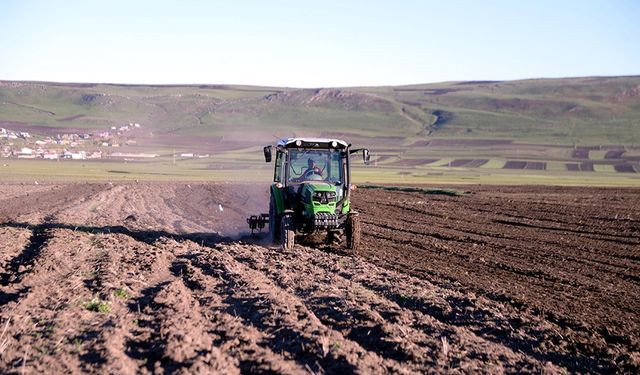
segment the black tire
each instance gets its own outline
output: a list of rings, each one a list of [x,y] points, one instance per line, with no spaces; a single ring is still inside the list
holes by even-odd
[[[280,221],[276,212],[276,208],[275,199],[272,192],[270,199],[269,208],[269,239],[271,243],[276,244],[280,244]]]
[[[339,247],[344,245],[344,231],[342,230],[332,230],[327,232],[327,239],[326,243],[330,246]]]
[[[280,227],[281,239],[281,246],[284,250],[288,250],[294,248],[295,238],[295,231],[293,219],[292,215],[284,215],[282,218]]]
[[[358,251],[360,245],[361,233],[361,227],[359,217],[350,213],[347,218],[345,230],[346,238],[346,247],[350,252],[355,253]]]

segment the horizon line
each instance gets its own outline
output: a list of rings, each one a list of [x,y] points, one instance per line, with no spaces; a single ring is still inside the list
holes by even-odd
[[[285,86],[262,85],[227,83],[125,83],[109,82],[67,81],[58,81],[10,79],[0,79],[0,82],[6,82],[32,84],[48,84],[64,86],[66,85],[70,86],[75,85],[79,86],[88,85],[126,86],[137,87],[155,87],[159,88],[168,87],[187,87],[212,86],[209,88],[220,88],[245,86],[249,87],[264,88],[297,89],[349,88],[390,87],[430,85],[471,82],[481,84],[524,81],[545,80],[580,79],[591,78],[640,78],[640,74],[612,75],[598,75],[576,76],[552,77],[536,77],[512,79],[487,79],[453,80],[417,83],[395,84],[369,85],[339,86],[311,86],[307,87]]]

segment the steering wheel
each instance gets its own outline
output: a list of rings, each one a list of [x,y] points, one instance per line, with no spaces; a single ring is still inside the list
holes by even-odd
[[[319,171],[315,170],[311,170],[304,174],[304,179],[309,180],[323,180],[322,173]]]

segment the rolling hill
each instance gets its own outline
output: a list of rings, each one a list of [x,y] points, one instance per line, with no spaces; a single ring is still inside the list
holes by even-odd
[[[355,144],[369,145],[375,152],[377,165],[392,168],[436,167],[553,170],[563,171],[640,172],[638,161],[640,142],[640,76],[624,77],[588,77],[582,78],[455,82],[402,86],[305,89],[218,85],[130,85],[0,81],[0,127],[50,136],[71,132],[96,133],[131,123],[143,125],[122,139],[123,150],[168,155],[175,152],[226,153],[231,151],[241,153],[276,138],[295,135],[343,137]],[[246,154],[246,162],[258,160]]]

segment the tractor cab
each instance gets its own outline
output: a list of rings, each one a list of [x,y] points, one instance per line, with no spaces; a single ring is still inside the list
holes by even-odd
[[[271,162],[275,151],[274,176],[270,191],[270,200],[269,213],[250,217],[247,221],[252,230],[264,228],[268,223],[271,240],[275,243],[280,243],[284,249],[293,247],[295,234],[308,234],[327,231],[328,237],[335,238],[346,233],[347,247],[355,249],[359,235],[359,222],[355,224],[357,213],[351,209],[350,192],[352,188],[350,180],[350,167],[351,155],[362,152],[362,156],[365,163],[369,162],[369,151],[365,149],[351,149],[351,145],[342,140],[314,138],[291,138],[281,140],[274,146],[264,146],[265,162]],[[352,235],[356,225],[358,229],[357,239]]]

